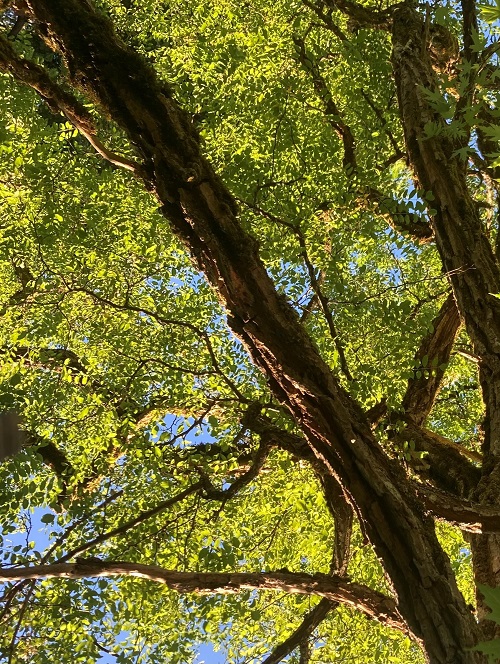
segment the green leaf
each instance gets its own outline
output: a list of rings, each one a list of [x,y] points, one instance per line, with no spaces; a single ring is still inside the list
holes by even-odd
[[[500,589],[496,588],[492,588],[488,586],[482,584],[478,584],[478,588],[483,595],[486,603],[488,606],[491,612],[487,617],[498,624],[500,624]]]
[[[491,663],[497,662],[500,657],[500,639],[496,639],[486,642],[481,642],[476,645],[472,650],[481,652],[489,657]]]
[[[47,524],[51,524],[53,523],[55,519],[55,515],[50,513],[46,513],[48,514],[44,514],[41,518],[41,522]]]
[[[493,5],[486,3],[478,3],[478,7],[480,11],[481,17],[485,22],[489,23],[493,23],[498,20],[500,20],[500,4],[499,0],[496,0]]]

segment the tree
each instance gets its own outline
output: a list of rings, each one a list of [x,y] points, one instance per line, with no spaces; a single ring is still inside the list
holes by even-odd
[[[473,646],[496,636],[482,593],[473,598],[473,583],[499,587],[500,287],[497,201],[499,170],[497,41],[472,0],[458,4],[360,3],[344,0],[171,2],[102,0],[97,9],[87,0],[4,0],[0,49],[5,122],[2,128],[2,405],[21,414],[26,432],[25,450],[2,465],[4,564],[3,654],[7,661],[93,661],[109,650],[120,661],[189,661],[196,641],[224,644],[231,660],[277,662],[294,652],[297,661],[424,661],[460,664],[487,661]],[[51,538],[47,550],[32,540],[34,507]],[[26,548],[9,534],[26,531]]]

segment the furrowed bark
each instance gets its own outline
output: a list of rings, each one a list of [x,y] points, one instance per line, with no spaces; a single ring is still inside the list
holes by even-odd
[[[438,89],[430,61],[426,54],[424,20],[413,8],[406,6],[397,10],[394,16],[393,33],[393,65],[408,155],[421,186],[434,194],[433,206],[437,211],[433,219],[436,243],[444,268],[449,274],[458,307],[474,346],[474,353],[480,357],[479,375],[485,406],[482,478],[474,498],[486,505],[497,504],[500,496],[500,301],[494,296],[500,292],[500,271],[492,246],[483,230],[477,206],[471,196],[466,182],[466,165],[455,152],[460,146],[451,138],[444,120],[430,106],[423,92],[424,88],[433,91]],[[500,537],[491,535],[478,535],[471,538],[476,582],[494,586],[500,585]],[[485,619],[481,626],[485,638],[493,636],[494,624]],[[479,616],[484,619],[486,611],[479,596]],[[425,125],[437,128],[430,137],[426,134]]]
[[[201,154],[198,139],[186,114],[181,111],[166,88],[161,87],[142,59],[123,45],[114,34],[108,22],[94,12],[89,3],[78,0],[29,0],[28,4],[45,39],[63,53],[73,83],[92,96],[123,129],[136,146],[147,169],[146,186],[155,192],[162,204],[162,210],[220,296],[229,313],[229,324],[246,346],[258,366],[266,373],[270,387],[277,398],[288,406],[324,470],[339,480],[383,563],[398,595],[398,607],[416,639],[422,643],[432,663],[467,664],[479,660],[466,649],[475,642],[475,622],[456,586],[455,577],[435,535],[432,519],[426,516],[419,501],[399,465],[389,460],[376,442],[364,413],[337,382],[285,299],[278,295],[259,257],[257,243],[238,225],[236,203]]]
[[[310,575],[301,573],[267,572],[212,573],[182,572],[168,570],[158,566],[118,561],[104,561],[98,558],[77,558],[75,563],[58,563],[21,568],[0,569],[0,582],[17,581],[27,579],[39,580],[49,578],[72,579],[96,577],[134,576],[166,585],[171,589],[180,593],[215,594],[233,594],[245,590],[265,590],[324,597],[333,602],[338,602],[362,612],[370,618],[392,627],[407,631],[393,599],[379,592],[345,578],[323,574]]]
[[[449,361],[455,338],[461,323],[460,318],[453,295],[449,295],[443,305],[438,315],[433,321],[433,331],[423,339],[415,357],[415,366],[423,368],[423,362],[426,357],[426,366],[433,372],[429,376],[422,370],[419,378],[416,374],[410,379],[407,390],[402,402],[402,408],[406,415],[418,425],[423,425],[432,408],[433,404],[441,385],[445,370],[445,366]]]
[[[417,490],[422,497],[424,503],[437,518],[447,522],[465,531],[473,533],[500,533],[500,511],[497,507],[485,506],[458,499],[447,492],[435,489],[426,485],[419,484]]]
[[[437,210],[434,220],[436,242],[445,270],[449,273],[456,300],[477,354],[481,357],[480,378],[486,406],[485,451],[497,458],[500,454],[500,303],[494,295],[500,292],[500,271],[491,246],[483,231],[478,209],[468,190],[464,164],[454,152],[458,147],[446,131],[446,123],[429,105],[422,90],[437,88],[430,60],[426,55],[423,18],[413,9],[406,7],[397,11],[394,20],[393,43],[393,62],[402,120],[409,157],[422,187],[434,195],[433,207]],[[425,127],[427,123],[433,123],[442,130],[436,137],[427,137]]]

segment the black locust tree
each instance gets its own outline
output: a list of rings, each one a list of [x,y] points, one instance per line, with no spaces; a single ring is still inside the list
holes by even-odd
[[[54,0],[3,1],[0,49],[4,111],[2,131],[2,406],[22,418],[23,450],[3,464],[3,651],[8,661],[94,661],[107,652],[119,661],[188,661],[203,639],[224,648],[230,661],[343,661],[422,661],[456,664],[487,661],[475,646],[496,636],[485,598],[500,584],[500,277],[498,231],[498,73],[494,7],[478,8],[474,1],[432,4],[304,0],[297,2],[197,2]]]

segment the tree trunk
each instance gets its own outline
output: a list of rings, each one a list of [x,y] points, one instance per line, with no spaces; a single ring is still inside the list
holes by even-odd
[[[238,225],[236,203],[201,154],[197,137],[188,118],[142,59],[119,42],[108,22],[95,14],[89,3],[80,0],[31,0],[27,1],[47,42],[62,51],[73,83],[92,97],[127,134],[145,161],[144,182],[160,199],[163,212],[217,292],[228,312],[230,326],[268,378],[271,390],[289,409],[323,468],[340,482],[367,535],[384,564],[398,598],[398,606],[416,640],[421,642],[432,664],[470,664],[481,660],[467,649],[476,641],[476,623],[456,585],[455,577],[435,535],[433,520],[425,514],[402,469],[385,455],[372,434],[365,414],[338,382],[317,351],[290,305],[278,294],[259,257],[257,243]],[[453,278],[456,292],[465,291],[458,299],[462,312],[471,300],[475,301],[467,327],[477,326],[482,345],[490,349],[492,336],[500,322],[490,319],[495,303],[487,301],[482,312],[482,323],[489,321],[485,334],[476,319],[478,290],[471,287],[481,283],[480,293],[490,292],[497,275],[486,246],[478,241],[477,251],[489,266],[485,277],[480,270],[464,269],[465,262],[455,257],[457,250],[473,246],[469,232],[450,243],[441,227],[456,217],[454,191],[439,192],[447,217],[437,222],[442,238],[439,242],[448,269],[459,270]],[[491,361],[483,371],[483,381],[496,367]],[[400,92],[403,110],[408,107],[407,92]],[[419,142],[412,128],[408,129],[410,142]],[[457,175],[451,173],[449,187],[456,186]],[[470,206],[463,214],[472,214],[473,202],[465,199]],[[404,80],[408,73],[403,66],[401,75]]]
[[[500,293],[500,269],[493,249],[483,230],[478,208],[471,196],[467,185],[466,164],[455,152],[462,146],[452,138],[442,117],[432,110],[423,89],[434,91],[438,89],[430,61],[427,55],[424,19],[413,8],[405,7],[395,12],[393,31],[393,63],[398,92],[399,104],[409,158],[421,186],[425,191],[433,193],[432,207],[437,211],[433,217],[436,243],[444,268],[449,275],[458,307],[474,346],[474,352],[480,357],[479,376],[485,407],[482,477],[474,498],[484,504],[497,505],[500,497],[500,300],[494,295]],[[476,582],[495,587],[500,584],[500,539],[493,535],[478,535],[471,538]],[[491,638],[495,630],[495,624],[487,620],[481,623],[483,638]],[[431,138],[426,136],[425,125],[431,122],[437,130]],[[479,597],[479,617],[484,618],[486,611]]]

